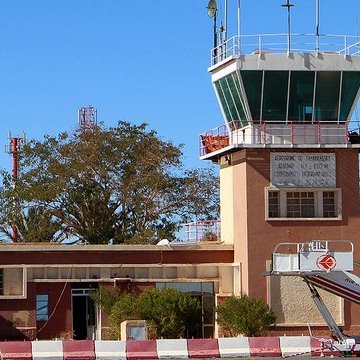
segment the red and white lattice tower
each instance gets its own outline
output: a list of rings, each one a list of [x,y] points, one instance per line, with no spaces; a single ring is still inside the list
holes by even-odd
[[[81,107],[78,112],[78,119],[79,129],[82,131],[92,131],[95,129],[97,122],[97,109],[90,105],[86,107]]]
[[[25,134],[24,132],[22,136],[23,137],[15,137],[11,136],[11,134],[9,131],[9,143],[6,147],[6,152],[10,154],[12,157],[12,176],[14,184],[15,184],[18,179],[19,163],[19,156],[21,152],[23,144],[24,144],[26,139]],[[18,232],[17,228],[15,224],[12,224],[12,237],[14,241],[17,241],[18,236]]]

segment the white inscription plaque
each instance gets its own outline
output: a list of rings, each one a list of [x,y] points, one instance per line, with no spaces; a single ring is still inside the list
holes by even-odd
[[[331,153],[271,153],[270,162],[270,180],[272,185],[276,187],[301,187],[306,188],[323,187],[336,188],[336,169],[335,154]]]

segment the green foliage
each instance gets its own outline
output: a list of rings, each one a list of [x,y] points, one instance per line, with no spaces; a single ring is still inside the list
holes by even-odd
[[[179,338],[184,335],[186,329],[192,330],[197,328],[201,323],[201,306],[198,300],[187,294],[175,289],[167,288],[162,289],[153,289],[145,292],[140,295],[138,301],[141,317],[152,324],[157,336],[163,338]]]
[[[109,330],[109,334],[112,339],[121,339],[121,323],[126,320],[132,320],[141,319],[140,310],[138,303],[138,296],[125,293],[120,295],[118,299],[114,304],[110,312],[108,319]]]
[[[91,295],[92,300],[109,316],[115,304],[119,299],[120,298],[120,294],[118,292],[115,288],[110,288],[110,289],[101,285],[100,284],[99,290],[95,292],[94,291]]]
[[[180,222],[218,217],[218,177],[210,170],[199,170],[183,171],[181,148],[159,138],[156,132],[147,130],[146,124],[132,125],[127,122],[119,122],[117,126],[106,128],[101,124],[92,131],[59,134],[57,137],[47,136],[41,141],[33,140],[24,146],[20,160],[20,172],[18,182],[14,184],[9,174],[3,174],[3,185],[0,191],[0,232],[11,238],[11,225],[20,221],[24,209],[41,209],[46,216],[46,224],[56,226],[45,233],[41,238],[55,241],[68,237],[77,238],[91,244],[120,243],[153,243],[163,238],[174,239]],[[32,241],[32,235],[26,231],[20,241]]]
[[[266,330],[272,325],[274,324],[276,318],[273,312],[265,302],[261,299],[250,298],[246,295],[242,295],[241,297],[232,296],[228,298],[221,304],[217,305],[217,321],[225,330],[229,331],[232,336],[236,336],[242,334],[246,336],[258,336],[263,335]]]
[[[99,294],[93,296],[94,301],[109,315],[109,333],[112,339],[119,339],[121,334],[121,330],[120,326],[122,321],[138,319],[146,320],[149,328],[149,333],[155,338],[179,338],[184,336],[186,330],[194,330],[201,325],[201,305],[199,301],[188,294],[175,289],[168,288],[162,289],[154,289],[146,291],[138,295],[126,293],[119,295],[115,291],[104,288],[100,288]]]

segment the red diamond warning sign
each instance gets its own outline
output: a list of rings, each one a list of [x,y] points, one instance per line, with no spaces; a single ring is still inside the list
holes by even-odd
[[[317,260],[317,266],[322,270],[329,270],[333,269],[336,265],[336,259],[331,255],[327,254],[320,256]]]

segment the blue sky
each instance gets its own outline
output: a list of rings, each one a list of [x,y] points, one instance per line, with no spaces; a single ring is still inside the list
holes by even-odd
[[[110,127],[120,120],[127,120],[134,123],[148,122],[150,128],[155,129],[163,139],[185,144],[184,159],[187,167],[205,166],[198,158],[198,134],[223,123],[207,71],[210,61],[210,49],[212,45],[212,22],[206,15],[207,0],[15,0],[0,0],[0,149],[6,144],[9,130],[15,135],[26,132],[28,138],[41,139],[44,134],[56,134],[62,131],[71,131],[77,126],[77,108],[90,104],[98,108],[98,119]],[[286,10],[280,6],[285,0],[241,0],[242,10],[242,32],[246,34],[257,33],[286,33]],[[360,2],[356,0],[320,0],[321,10],[320,33],[356,34],[360,32]],[[294,32],[313,33],[315,29],[315,0],[291,0],[295,6],[292,11],[292,28]],[[236,33],[236,0],[229,0],[229,35]],[[0,167],[10,169],[11,159],[0,150]],[[223,11],[223,0],[218,0],[220,18]]]

